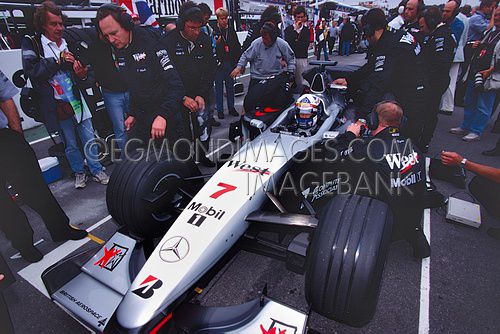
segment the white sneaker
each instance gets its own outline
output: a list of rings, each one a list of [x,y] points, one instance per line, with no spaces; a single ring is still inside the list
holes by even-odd
[[[85,187],[86,187],[86,183],[88,179],[87,175],[84,173],[76,173],[75,176],[75,188],[77,189],[81,189]]]
[[[480,136],[476,134],[471,132],[471,133],[468,134],[462,138],[465,141],[471,142],[472,141],[478,141],[480,140]]]
[[[109,181],[109,176],[103,171],[101,171],[99,172],[93,176],[93,180],[101,184],[106,185],[107,185]]]
[[[456,128],[451,128],[449,131],[450,133],[458,135],[465,135],[469,132],[465,130],[460,127],[454,127]]]

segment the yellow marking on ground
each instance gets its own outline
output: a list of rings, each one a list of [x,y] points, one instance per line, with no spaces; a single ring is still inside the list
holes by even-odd
[[[103,244],[106,242],[101,239],[89,233],[88,232],[88,236],[87,237],[93,241],[99,244]],[[78,229],[78,228],[71,224],[70,223],[70,227],[75,228],[73,229]]]
[[[99,244],[103,244],[106,242],[101,239],[97,237],[92,234],[89,233],[87,237],[93,241]]]

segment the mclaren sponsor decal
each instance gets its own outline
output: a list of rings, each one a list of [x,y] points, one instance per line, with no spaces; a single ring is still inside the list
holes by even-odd
[[[338,178],[329,181],[323,184],[319,185],[314,188],[312,192],[311,193],[311,188],[306,188],[302,193],[303,195],[307,200],[309,195],[311,196],[310,200],[311,204],[314,200],[317,200],[324,196],[328,194],[333,193],[338,189],[339,180]]]
[[[106,324],[107,318],[103,319],[102,315],[101,315],[89,306],[80,301],[69,293],[64,290],[60,290],[59,293],[60,294],[65,297],[79,307],[92,316],[98,320],[98,327],[103,326]]]
[[[133,59],[137,62],[142,61],[140,60],[145,60],[146,58],[146,53],[144,52],[140,53],[137,53],[132,55]]]
[[[271,318],[272,321],[270,327],[266,330],[262,324],[260,325],[261,333],[262,334],[296,334],[298,330],[296,326],[290,325],[275,319]]]
[[[112,247],[108,250],[105,246],[104,248],[104,252],[101,258],[97,261],[93,265],[112,271],[116,268],[128,252],[128,248],[114,243]]]
[[[193,214],[193,216],[186,222],[189,224],[197,226],[201,226],[206,219],[207,217],[200,214]]]
[[[268,168],[263,168],[256,166],[252,166],[251,164],[243,163],[239,161],[235,160],[230,160],[228,166],[233,168],[237,171],[253,173],[257,173],[263,175],[270,175],[271,173]]]
[[[220,220],[223,216],[225,214],[225,210],[218,210],[211,206],[210,207],[201,203],[191,202],[187,208],[188,210],[195,211],[200,214]]]
[[[154,292],[154,290],[159,289],[163,284],[163,282],[157,278],[151,275],[149,275],[140,285],[137,289],[133,290],[132,292],[138,296],[144,299],[147,299],[153,296]]]
[[[419,158],[418,153],[413,150],[411,154],[405,155],[400,154],[402,153],[385,154],[385,158],[390,168],[393,169],[397,168],[401,174],[403,174],[410,170],[413,166],[419,163]]]
[[[165,241],[160,250],[159,255],[162,260],[166,262],[172,263],[180,261],[188,255],[190,247],[189,243],[186,238],[179,236],[175,236]]]
[[[406,177],[401,178],[401,175],[399,175],[395,178],[391,178],[391,187],[394,188],[398,188],[402,186],[407,187],[422,181],[422,178],[421,171],[416,172],[418,173],[411,173],[411,174],[406,176]]]

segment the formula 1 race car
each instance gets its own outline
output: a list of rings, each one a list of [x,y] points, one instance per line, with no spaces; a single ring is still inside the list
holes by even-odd
[[[197,289],[204,286],[237,250],[243,249],[284,260],[291,271],[305,274],[306,298],[312,310],[329,318],[353,326],[362,326],[369,322],[375,312],[386,255],[391,241],[392,215],[386,204],[371,198],[354,195],[326,196],[337,189],[338,179],[333,177],[320,183],[305,183],[300,192],[280,190],[290,174],[301,175],[307,171],[335,170],[328,161],[311,167],[303,158],[304,153],[326,139],[333,138],[345,129],[348,123],[344,115],[346,105],[344,93],[330,84],[327,68],[333,62],[311,62],[317,66],[310,82],[311,91],[306,100],[315,104],[314,122],[307,121],[305,99],[287,108],[270,125],[251,120],[242,123],[259,130],[259,135],[252,140],[246,140],[240,149],[212,175],[203,175],[192,161],[179,161],[171,156],[154,159],[132,159],[115,167],[107,191],[108,209],[120,228],[102,248],[81,253],[54,265],[43,273],[42,278],[52,299],[64,309],[92,330],[102,332],[155,333],[162,330],[196,333],[305,333],[307,329],[307,314],[263,296],[241,305],[226,307],[203,307],[189,302]],[[280,237],[275,241],[265,236],[276,232]]]

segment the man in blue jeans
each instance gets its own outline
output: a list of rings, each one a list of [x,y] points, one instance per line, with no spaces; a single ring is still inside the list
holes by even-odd
[[[97,145],[93,144],[94,132],[89,107],[81,93],[93,87],[93,82],[88,76],[88,69],[69,52],[66,42],[62,37],[64,29],[62,11],[52,1],[46,1],[35,10],[34,21],[36,29],[39,33],[35,38],[25,38],[21,41],[23,68],[25,74],[31,81],[40,98],[39,106],[50,107],[49,112],[56,116],[65,144],[65,153],[71,168],[75,175],[75,189],[86,187],[87,178],[84,167],[84,159],[77,144],[76,133],[77,132],[83,147],[88,166],[96,183],[107,184],[109,179],[98,159]]]
[[[117,146],[123,153],[127,138],[124,124],[125,116],[129,111],[129,95],[128,88],[124,79],[118,70],[114,60],[113,52],[110,44],[104,41],[102,34],[99,34],[99,41],[97,41],[90,46],[90,59],[95,75],[95,79],[100,85],[105,106],[112,124]]]

